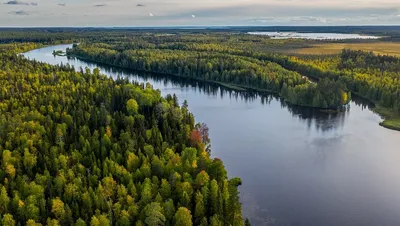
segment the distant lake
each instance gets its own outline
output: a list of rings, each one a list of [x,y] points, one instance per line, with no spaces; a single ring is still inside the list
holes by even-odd
[[[373,36],[366,36],[358,34],[352,34],[330,33],[308,33],[286,32],[248,32],[248,34],[253,35],[263,35],[271,37],[273,39],[287,39],[291,38],[296,39],[303,39],[324,40],[336,40],[355,39],[377,39],[381,37]]]
[[[209,126],[212,145],[212,156],[222,158],[230,177],[240,176],[244,184],[240,188],[244,216],[249,218],[254,226],[272,225],[277,226],[298,226],[321,225],[325,226],[382,225],[400,225],[400,132],[384,129],[378,125],[382,119],[370,110],[369,104],[354,98],[347,111],[335,113],[323,113],[307,108],[303,108],[289,105],[274,96],[262,95],[255,93],[233,91],[216,85],[194,81],[189,79],[142,73],[92,63],[64,56],[52,56],[54,50],[65,50],[69,45],[57,45],[34,50],[23,54],[27,58],[51,64],[71,64],[79,71],[80,67],[93,69],[97,67],[104,73],[115,78],[119,76],[140,82],[149,82],[164,95],[175,93],[181,103],[186,99],[189,104],[189,108],[199,122],[204,122]]]

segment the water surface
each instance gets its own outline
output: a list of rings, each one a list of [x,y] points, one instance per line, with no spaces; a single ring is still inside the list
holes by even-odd
[[[331,33],[309,33],[287,32],[248,32],[248,34],[253,35],[263,35],[271,37],[273,39],[287,39],[291,38],[296,39],[303,39],[324,40],[337,40],[356,39],[376,39],[380,38],[376,36],[370,36],[357,34],[353,34]]]
[[[187,79],[167,78],[155,75],[137,73],[103,66],[61,56],[53,57],[52,50],[64,50],[72,45],[62,45],[30,51],[24,55],[29,58],[53,64],[66,63],[79,67],[100,68],[102,72],[115,77],[119,75],[142,82],[149,82],[164,95],[175,93],[181,102],[186,99],[197,120],[209,124],[212,143],[212,156],[221,158],[224,162],[230,177],[238,176],[242,178],[243,184],[240,188],[244,215],[250,218],[254,225],[400,225],[400,132],[384,129],[378,125],[382,118],[370,111],[368,105],[359,100],[351,102],[348,111],[334,114],[319,113],[313,110],[290,106],[273,96],[260,96],[256,94],[230,91],[214,85],[201,83]]]

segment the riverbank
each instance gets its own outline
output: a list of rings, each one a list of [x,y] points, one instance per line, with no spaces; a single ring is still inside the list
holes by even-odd
[[[363,95],[358,92],[353,92],[355,91],[350,90],[351,94],[362,98],[374,104],[374,106],[372,110],[383,118],[383,121],[379,123],[379,125],[387,129],[396,130],[396,131],[400,131],[400,116],[397,112],[396,114],[394,107],[393,109],[381,106],[378,101],[371,99],[367,96],[365,94]],[[293,70],[303,75],[306,73],[302,72],[301,72],[292,67],[289,67],[283,64],[282,64],[278,61],[272,61],[279,64],[283,67],[289,70]],[[310,75],[311,73],[307,75],[307,76],[317,80],[321,77],[323,77],[324,76],[317,77],[319,76],[314,76]],[[337,74],[337,77],[340,77],[342,75]],[[333,75],[336,72],[332,72]],[[270,60],[272,59],[267,59]]]
[[[394,113],[392,109],[383,107],[369,98],[361,95],[358,93],[351,92],[353,96],[354,95],[367,101],[374,105],[370,109],[377,114],[382,118],[383,118],[383,121],[379,123],[379,125],[387,129],[393,130],[400,131],[400,116],[395,113]]]
[[[379,125],[388,129],[399,131],[400,131],[400,116],[399,116],[395,114],[389,109],[379,106],[378,106],[373,109],[377,114],[381,115],[384,119]]]
[[[210,85],[185,79],[174,79],[176,76],[154,76],[132,71],[107,67],[64,57],[52,57],[51,52],[59,46],[45,50],[28,53],[26,57],[51,64],[61,63],[73,65],[76,70],[87,67],[92,70],[97,66],[102,73],[115,77],[122,74],[138,82],[149,82],[165,96],[175,94],[180,102],[187,100],[191,112],[195,115],[196,119],[206,123],[210,129],[213,156],[222,159],[230,176],[240,176],[244,182],[240,190],[244,216],[249,217],[253,225],[261,225],[272,222],[283,224],[295,222],[317,225],[342,223],[347,225],[364,224],[359,218],[377,222],[383,219],[374,216],[387,216],[384,223],[394,226],[397,222],[395,213],[385,211],[386,206],[393,207],[399,204],[400,196],[395,192],[399,189],[400,172],[395,170],[399,160],[395,144],[399,140],[400,133],[390,131],[377,125],[380,121],[380,117],[364,106],[368,104],[354,98],[351,104],[351,110],[337,114],[325,114],[299,107],[291,107],[277,98],[264,98],[259,95],[249,95],[245,93],[231,93],[226,89],[217,90],[218,85]],[[371,181],[386,184],[393,189],[383,191],[392,198],[387,200],[381,195],[371,196],[371,202],[380,203],[382,206],[364,207],[365,197],[357,192],[370,185]],[[350,206],[348,210],[339,212],[333,216],[325,213],[336,211],[338,205]],[[383,186],[371,186],[373,194],[379,194]],[[377,172],[370,175],[368,180],[364,180],[365,172],[370,170]],[[300,212],[294,216],[290,210],[296,205]],[[284,200],[275,197],[295,197]],[[332,180],[335,180],[336,187],[332,189]],[[335,202],[326,202],[327,198]],[[384,178],[381,177],[382,173],[386,173]],[[354,198],[349,200],[348,195]],[[311,217],[308,213],[314,213]]]
[[[166,73],[153,71],[149,70],[137,69],[104,62],[98,61],[78,55],[72,53],[67,50],[67,57],[74,57],[80,60],[84,60],[90,62],[114,67],[142,72],[153,73],[168,76],[173,76],[183,78],[192,79],[197,81],[211,83],[220,85],[224,87],[235,91],[250,92],[256,92],[260,94],[271,94],[280,96],[284,101],[290,104],[302,107],[312,108],[317,109],[322,112],[329,113],[338,112],[342,111],[345,106],[346,106],[348,102],[344,105],[336,108],[328,108],[316,107],[311,105],[305,104],[294,103],[281,96],[279,92],[272,90],[258,88],[245,85],[229,83],[212,80],[193,77],[189,77],[176,74]]]
[[[126,67],[109,63],[100,62],[94,61],[91,59],[76,55],[68,53],[65,55],[68,57],[74,57],[80,60],[82,60],[98,64],[102,64],[108,66],[110,66],[126,70],[132,70],[140,72],[152,73],[167,76],[173,76],[177,77],[182,78],[192,79],[197,81],[210,83],[217,84],[226,88],[236,91],[249,91],[249,88],[248,88],[234,84],[227,83],[210,80],[194,78],[195,77],[189,77],[181,76],[176,74],[172,74],[156,72],[151,71],[147,70],[143,70],[133,69]]]

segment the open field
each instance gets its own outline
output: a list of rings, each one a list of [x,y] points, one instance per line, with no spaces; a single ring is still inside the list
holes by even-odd
[[[367,51],[371,51],[377,54],[386,55],[400,56],[400,43],[388,42],[378,42],[374,43],[338,43],[316,44],[309,47],[293,50],[295,53],[302,54],[311,54],[309,55],[322,54],[324,55],[329,54],[335,54],[339,53],[343,49],[362,50]]]

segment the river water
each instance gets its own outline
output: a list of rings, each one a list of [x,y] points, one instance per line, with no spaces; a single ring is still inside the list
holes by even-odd
[[[244,216],[249,218],[254,225],[400,225],[400,132],[385,129],[377,125],[382,119],[370,110],[368,104],[358,101],[351,101],[348,111],[332,114],[318,112],[308,109],[289,106],[274,96],[260,96],[256,94],[231,91],[212,84],[206,84],[186,79],[168,78],[164,76],[145,74],[98,65],[62,56],[52,56],[53,50],[64,50],[72,45],[60,45],[35,50],[25,53],[26,57],[51,64],[68,63],[77,69],[81,67],[100,68],[102,73],[115,77],[126,76],[133,80],[151,83],[155,89],[160,89],[163,95],[175,93],[181,102],[186,99],[197,121],[205,122],[209,127],[212,144],[212,156],[222,158],[230,177],[240,176],[244,182],[240,188]]]

